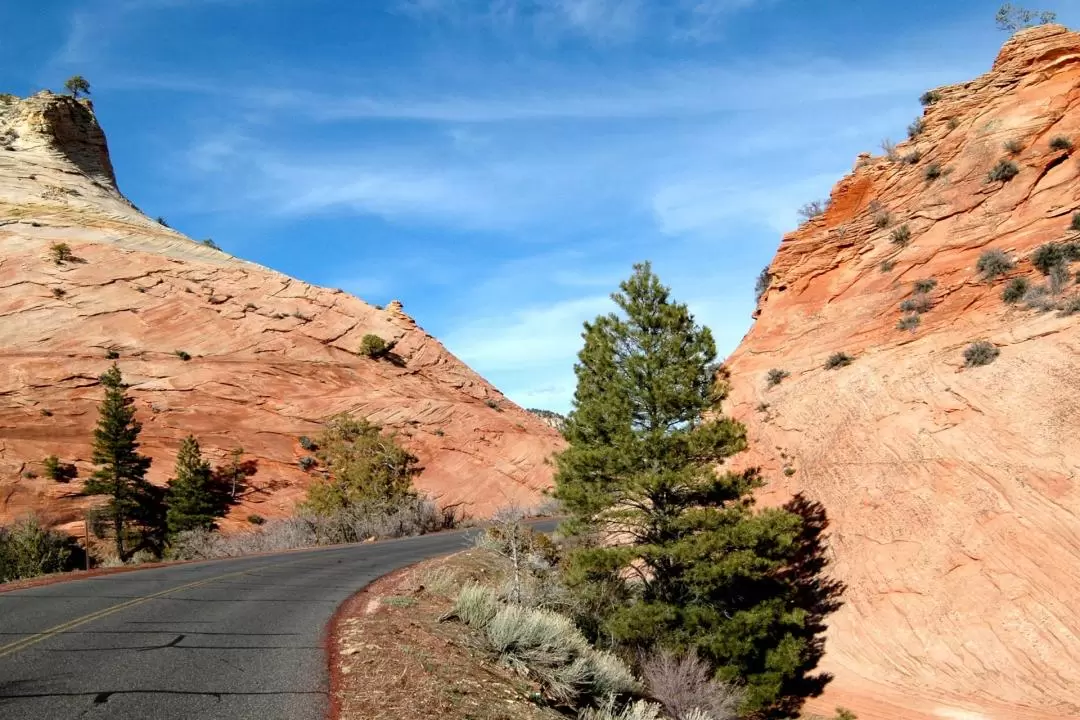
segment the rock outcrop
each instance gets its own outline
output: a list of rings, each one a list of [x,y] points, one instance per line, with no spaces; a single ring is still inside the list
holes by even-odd
[[[419,456],[424,469],[416,484],[444,504],[461,503],[475,517],[505,504],[536,505],[551,482],[550,454],[561,447],[561,437],[539,419],[517,407],[420,328],[397,302],[381,310],[341,291],[312,286],[192,240],[142,215],[117,190],[104,136],[87,101],[43,93],[28,99],[0,98],[0,523],[33,510],[55,525],[78,524],[91,501],[75,494],[90,470],[92,433],[102,392],[97,378],[116,356],[144,426],[141,450],[154,458],[150,479],[160,484],[168,478],[181,437],[194,432],[210,459],[221,462],[237,446],[258,463],[257,487],[229,517],[227,528],[254,512],[268,518],[288,514],[312,480],[297,463],[305,454],[297,438],[317,435],[326,416],[348,410],[397,431],[403,443]],[[77,466],[80,478],[66,485],[45,479],[40,461],[51,453]],[[393,354],[379,360],[355,352],[368,332],[393,342]],[[66,242],[75,260],[56,263],[49,248]]]
[[[777,502],[798,489],[823,502],[830,513],[834,570],[847,584],[846,605],[831,622],[825,667],[837,677],[817,708],[830,710],[838,701],[855,709],[861,720],[914,718],[1019,719],[1080,717],[1080,315],[1067,313],[1078,293],[1075,262],[1053,293],[1007,305],[1002,290],[1015,277],[1046,287],[1048,280],[1032,263],[1032,253],[1046,242],[1071,242],[1080,235],[1072,224],[1080,200],[1080,116],[1080,35],[1055,25],[1023,31],[1007,42],[988,74],[964,84],[940,88],[924,98],[929,107],[893,158],[863,156],[834,189],[827,210],[785,237],[769,269],[771,281],[759,304],[754,325],[727,363],[734,382],[728,409],[749,425],[752,451],[742,462],[761,465],[777,478],[764,499]],[[983,252],[998,248],[1016,265],[988,280],[975,269]],[[978,339],[992,343],[1000,353],[989,365],[965,366],[964,350]],[[988,174],[1002,161],[1015,164],[1015,178],[991,180]],[[842,351],[852,364],[826,369],[827,358]],[[790,373],[775,385],[767,380],[772,368]]]

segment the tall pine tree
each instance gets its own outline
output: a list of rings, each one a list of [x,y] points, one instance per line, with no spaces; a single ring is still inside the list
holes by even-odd
[[[83,494],[110,496],[101,512],[113,529],[118,559],[125,560],[133,550],[148,543],[156,533],[159,522],[160,493],[144,479],[152,459],[138,453],[138,437],[142,427],[135,417],[133,399],[128,397],[119,367],[115,364],[99,378],[105,390],[105,396],[99,408],[99,421],[94,432],[93,463],[99,467],[83,486]],[[127,542],[129,532],[134,529],[141,531],[136,548],[131,547]]]
[[[584,345],[575,368],[578,383],[565,433],[570,445],[559,457],[555,492],[571,516],[564,526],[573,547],[565,564],[566,580],[590,608],[580,621],[596,638],[629,651],[665,648],[680,651],[693,649],[710,662],[719,679],[746,684],[743,712],[765,716],[788,714],[799,707],[802,697],[819,693],[828,677],[810,675],[820,656],[823,614],[834,608],[839,587],[817,577],[823,566],[820,543],[825,518],[815,514],[816,526],[808,527],[803,515],[784,509],[754,510],[752,491],[763,483],[757,470],[719,473],[716,464],[747,447],[745,427],[718,412],[729,385],[716,364],[715,346],[709,329],[698,326],[685,305],[674,302],[647,263],[635,265],[633,276],[612,297],[621,310],[585,324]],[[815,552],[816,564],[805,556]]]
[[[168,481],[166,495],[167,512],[166,517],[167,528],[170,535],[197,528],[215,529],[217,518],[225,515],[227,498],[215,481],[210,464],[202,456],[198,442],[194,436],[189,435],[182,442],[175,465],[175,476]]]

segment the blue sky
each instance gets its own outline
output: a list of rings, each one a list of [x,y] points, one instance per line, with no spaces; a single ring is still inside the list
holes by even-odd
[[[197,239],[211,237],[227,251],[320,285],[343,288],[375,304],[398,298],[421,325],[518,403],[564,411],[569,407],[582,322],[610,308],[609,295],[637,261],[650,259],[664,282],[713,329],[722,356],[733,349],[750,325],[754,280],[807,200],[824,197],[862,151],[876,151],[882,138],[900,139],[908,122],[921,111],[916,98],[929,87],[965,80],[987,70],[1006,35],[993,26],[997,2],[916,0],[408,0],[41,0],[0,6],[0,90],[26,95],[80,72],[89,79],[123,192],[142,209]],[[1039,2],[1072,25],[1080,16],[1064,2]]]

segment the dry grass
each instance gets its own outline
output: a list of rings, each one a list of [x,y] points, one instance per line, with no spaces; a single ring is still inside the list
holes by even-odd
[[[472,551],[418,565],[407,572],[380,580],[350,601],[339,617],[332,646],[335,669],[333,695],[338,717],[347,720],[445,719],[450,720],[554,720],[567,717],[537,703],[540,687],[499,664],[486,648],[481,633],[461,623],[439,621],[454,604],[446,596],[471,583],[491,584],[498,581],[498,561],[483,552]]]

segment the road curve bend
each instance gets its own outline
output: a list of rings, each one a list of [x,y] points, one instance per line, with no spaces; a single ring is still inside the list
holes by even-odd
[[[472,543],[472,531],[457,531],[375,543],[155,567],[133,572],[87,578],[0,593],[0,717],[4,720],[66,720],[76,718],[107,718],[111,720],[323,720],[329,708],[327,653],[323,643],[324,628],[341,602],[384,574],[425,559],[467,548]],[[537,529],[550,530],[555,521],[536,524]]]

